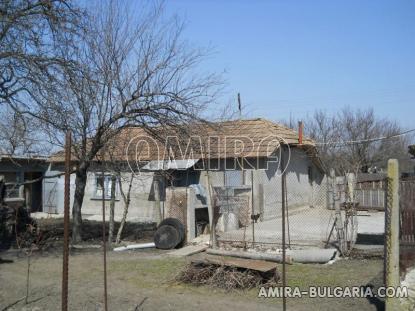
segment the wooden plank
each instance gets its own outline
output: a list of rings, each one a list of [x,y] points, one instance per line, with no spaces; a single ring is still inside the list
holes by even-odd
[[[356,209],[358,211],[384,211],[385,209],[384,207],[368,206],[363,206],[359,205]]]
[[[235,258],[220,256],[211,255],[207,255],[201,260],[203,261],[214,264],[249,269],[258,271],[263,272],[268,272],[276,269],[277,265],[276,263],[260,260],[253,260],[249,259]],[[191,262],[201,262],[200,258],[195,260]]]
[[[173,256],[182,257],[188,256],[199,253],[204,251],[209,247],[206,245],[190,245],[173,251],[166,254]]]

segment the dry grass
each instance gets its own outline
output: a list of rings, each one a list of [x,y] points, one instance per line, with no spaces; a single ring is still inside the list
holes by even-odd
[[[167,252],[154,249],[147,250],[108,253],[108,280],[109,310],[132,310],[147,297],[142,307],[143,310],[156,310],[160,311],[183,310],[225,311],[236,310],[240,311],[261,310],[281,310],[281,298],[269,299],[258,298],[258,287],[247,290],[227,290],[207,285],[198,286],[170,281],[187,265],[185,259],[166,256]],[[287,280],[289,286],[299,286],[303,290],[313,286],[365,286],[370,283],[376,286],[382,286],[382,276],[383,262],[379,260],[359,260],[351,259],[338,261],[331,265],[297,264],[287,266]],[[82,250],[71,253],[69,264],[69,310],[102,310],[103,284],[102,249]],[[26,305],[21,301],[12,308],[16,310],[60,310],[62,271],[62,261],[61,250],[34,253],[31,268],[30,293],[30,304]],[[25,295],[27,258],[22,254],[18,256],[15,252],[1,252],[0,256],[3,260],[0,264],[0,310]],[[337,298],[303,298],[289,298],[287,309],[299,311],[320,310],[332,310],[343,311],[350,310],[373,311],[377,308],[368,300],[364,298],[351,299]]]

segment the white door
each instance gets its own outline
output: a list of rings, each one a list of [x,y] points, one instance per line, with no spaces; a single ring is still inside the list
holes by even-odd
[[[57,203],[58,201],[58,179],[44,179],[43,190],[44,188],[43,201],[43,212],[50,213],[58,213]]]

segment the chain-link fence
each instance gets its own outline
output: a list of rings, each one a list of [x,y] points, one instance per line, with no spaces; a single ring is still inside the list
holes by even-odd
[[[282,244],[283,223],[282,214],[283,199],[282,178],[286,179],[285,240],[286,246],[290,248],[319,247],[317,248],[338,247],[343,252],[350,251],[357,238],[357,196],[351,197],[356,187],[355,181],[350,181],[345,177],[330,177],[321,169],[313,165],[297,167],[300,162],[293,159],[288,165],[284,176],[279,169],[253,170],[236,170],[214,173],[223,175],[220,182],[212,185],[214,191],[213,198],[215,230],[218,246],[248,248],[255,248],[280,249]]]
[[[268,170],[251,170],[223,172],[224,185],[213,185],[214,193],[214,213],[215,229],[218,244],[229,245],[233,247],[252,248],[279,248],[282,243],[282,208],[283,202],[282,178],[286,178],[286,211],[285,215],[286,245],[292,248],[309,246],[314,247],[325,247],[337,241],[336,219],[341,218],[338,223],[352,222],[347,227],[352,232],[344,232],[350,240],[355,239],[356,231],[355,214],[348,211],[340,200],[344,199],[344,184],[338,184],[338,180],[328,178],[324,172],[308,167],[302,173],[288,168],[284,177],[276,171],[272,173]]]

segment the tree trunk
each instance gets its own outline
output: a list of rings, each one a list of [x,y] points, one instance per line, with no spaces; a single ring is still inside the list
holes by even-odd
[[[130,198],[133,180],[134,178],[134,173],[131,173],[131,177],[127,194],[125,194],[122,187],[122,182],[120,177],[119,182],[120,193],[123,199],[124,203],[124,209],[123,214],[119,228],[117,233],[116,242],[118,244],[120,243],[121,239],[122,232],[126,222],[126,218],[127,216],[130,203]]]
[[[118,244],[120,243],[121,239],[122,232],[124,228],[126,222],[126,218],[128,213],[129,206],[129,202],[125,202],[125,204],[123,214],[117,234],[116,241],[117,245]]]
[[[111,245],[113,241],[114,231],[114,222],[115,204],[115,200],[116,180],[116,176],[113,174],[111,177],[111,192],[110,211],[109,226],[109,230],[108,241],[109,245]]]
[[[81,209],[82,207],[87,179],[87,165],[81,164],[78,168],[76,172],[75,189],[73,206],[72,211],[72,243],[76,243],[82,240],[82,220]]]

